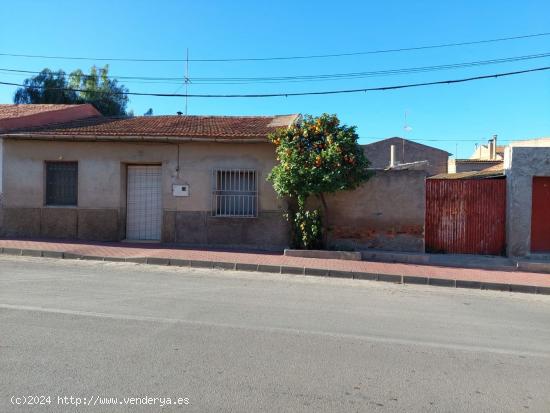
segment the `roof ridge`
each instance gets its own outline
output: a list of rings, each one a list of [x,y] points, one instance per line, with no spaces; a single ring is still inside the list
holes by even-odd
[[[398,136],[392,136],[390,137],[371,142],[370,143],[362,144],[362,146],[367,146],[380,143],[386,141],[388,141],[394,139],[398,139],[403,140],[407,142],[428,148],[437,150],[445,153],[449,155],[451,155],[451,153],[445,150],[438,147],[433,146],[418,142],[417,141]]]
[[[196,118],[257,118],[269,118],[291,116],[296,116],[300,114],[294,113],[286,114],[262,115],[182,115],[171,115],[167,114],[157,115],[146,115],[126,116],[132,118],[158,118],[163,117],[184,118],[188,117],[189,118],[193,117]]]

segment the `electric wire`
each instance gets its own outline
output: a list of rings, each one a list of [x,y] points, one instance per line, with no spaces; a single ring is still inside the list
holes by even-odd
[[[242,84],[265,83],[298,83],[316,81],[346,80],[419,73],[466,68],[488,65],[516,62],[550,57],[550,52],[537,54],[467,62],[439,65],[369,71],[344,73],[305,75],[283,76],[243,77],[193,77],[188,80],[195,84]],[[123,80],[127,82],[141,83],[178,84],[187,80],[183,77],[134,76],[116,75],[110,75],[106,77],[112,80]],[[5,68],[0,68],[0,72],[19,74],[38,74],[41,72],[28,70]],[[85,78],[93,77],[93,75],[82,74],[81,76]]]
[[[117,58],[95,57],[71,56],[36,55],[30,54],[0,53],[0,56],[26,58],[54,59],[63,60],[115,61],[136,62],[243,62],[289,60],[320,59],[378,54],[403,52],[463,46],[483,44],[549,36],[550,32],[543,32],[534,34],[520,35],[489,39],[456,42],[427,45],[412,47],[404,47],[353,52],[343,53],[320,54],[308,55],[283,56],[261,57],[214,58],[190,59],[185,59],[181,58],[175,59],[141,58]]]
[[[465,83],[466,82],[492,78],[506,77],[529,73],[540,72],[550,70],[550,66],[542,67],[495,74],[476,76],[466,78],[424,82],[365,88],[319,91],[295,92],[264,93],[250,94],[186,94],[164,93],[126,92],[103,91],[106,93],[117,95],[149,96],[160,97],[182,97],[205,98],[261,98],[284,97],[307,96],[329,95],[359,93],[364,93],[376,91],[386,91],[437,85]],[[4,85],[22,87],[28,87],[38,89],[44,89],[44,86],[31,86],[20,84],[0,81],[0,84]],[[86,92],[82,89],[68,88],[50,88],[50,90],[61,90],[77,92]]]

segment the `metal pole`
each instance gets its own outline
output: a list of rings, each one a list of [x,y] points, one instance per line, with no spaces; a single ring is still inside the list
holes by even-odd
[[[186,89],[185,87],[186,92],[185,101],[185,115],[189,114],[188,113],[188,95],[189,75],[189,50],[187,47],[186,52],[186,68],[185,83]]]

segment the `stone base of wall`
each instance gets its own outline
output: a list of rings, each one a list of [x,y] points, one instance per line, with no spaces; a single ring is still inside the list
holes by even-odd
[[[230,218],[212,217],[208,211],[193,211],[187,212],[177,211],[164,211],[164,220],[163,241],[192,246],[227,247],[237,247],[270,250],[281,250],[289,246],[289,228],[280,211],[272,211],[261,212],[257,218]]]
[[[203,211],[188,212],[164,211],[163,215],[162,242],[180,244],[188,246],[250,248],[268,250],[282,250],[289,246],[289,227],[279,211],[261,212],[257,218],[224,218],[212,217],[209,212]],[[0,236],[22,238],[73,239],[91,241],[120,241],[125,239],[125,211],[116,209],[91,209],[49,207],[45,208],[0,208],[0,213],[3,223],[0,227]]]
[[[363,226],[359,224],[354,227],[339,227],[335,229],[331,235],[330,242],[332,248],[338,249],[359,250],[374,249],[392,251],[424,252],[424,244],[423,225],[398,226],[382,229]]]
[[[3,216],[3,223],[0,234],[6,237],[31,238],[74,239],[92,241],[116,241],[120,240],[118,229],[119,225],[119,211],[115,209],[88,209],[53,207],[46,208],[3,208],[1,212]]]

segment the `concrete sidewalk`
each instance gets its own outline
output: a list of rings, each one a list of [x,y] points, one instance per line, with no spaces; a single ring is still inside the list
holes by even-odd
[[[34,240],[20,240],[2,239],[0,243],[0,252],[7,254],[72,259],[87,259],[113,261],[122,261],[161,265],[183,266],[264,272],[337,277],[372,280],[411,284],[425,284],[429,285],[546,294],[550,294],[550,275],[539,273],[450,267],[412,264],[306,258],[284,256],[280,253],[193,249],[186,249],[158,244],[126,243],[89,243],[62,241]]]

